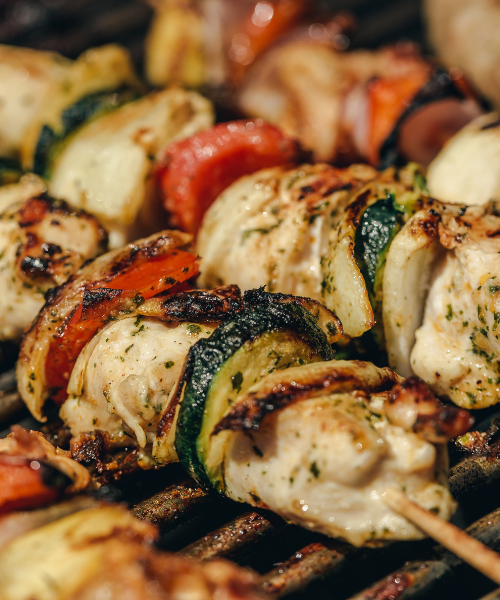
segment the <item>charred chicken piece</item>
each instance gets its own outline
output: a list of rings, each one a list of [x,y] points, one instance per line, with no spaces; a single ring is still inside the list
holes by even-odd
[[[107,235],[95,218],[84,211],[72,208],[65,202],[52,199],[45,194],[45,186],[41,180],[33,176],[25,176],[19,183],[11,184],[0,188],[0,279],[3,291],[0,303],[0,340],[19,341],[24,330],[33,320],[44,303],[44,294],[67,279],[86,261],[106,251]]]
[[[395,234],[422,197],[422,174],[414,167],[397,171],[389,169],[381,173],[366,165],[354,165],[346,169],[333,168],[322,163],[289,169],[284,168],[265,170],[240,179],[222,193],[206,214],[197,242],[198,251],[203,256],[204,266],[199,282],[204,287],[236,282],[243,290],[265,285],[267,290],[306,296],[320,301],[337,314],[343,325],[345,335],[358,337],[373,326],[380,302],[381,279],[386,251]]]
[[[45,401],[49,396],[61,402],[66,399],[66,388],[76,359],[85,345],[105,323],[133,316],[137,319],[136,308],[149,298],[183,284],[198,273],[198,258],[190,250],[190,235],[165,231],[106,254],[84,266],[63,285],[51,291],[44,306],[23,339],[17,369],[18,387],[22,397],[36,418],[44,420],[42,409]]]
[[[186,463],[190,442],[213,479],[210,483],[230,498],[275,511],[286,519],[330,536],[341,537],[357,546],[374,540],[421,539],[422,533],[403,518],[392,512],[383,501],[383,495],[390,486],[402,489],[417,503],[447,519],[454,513],[455,504],[447,489],[447,453],[445,443],[451,436],[464,433],[473,422],[468,412],[453,406],[443,406],[430,392],[423,382],[403,379],[387,368],[380,369],[369,363],[338,360],[293,367],[270,374],[238,396],[208,434],[209,451],[203,451],[203,443],[186,431],[178,431],[176,443],[181,462]],[[210,400],[198,410],[213,411],[216,387],[212,385]],[[187,391],[181,406],[180,422],[192,398]],[[193,467],[190,472],[199,479],[199,471]]]
[[[388,252],[384,276],[384,327],[391,366],[404,375],[415,373],[427,382],[434,392],[465,408],[484,408],[500,401],[498,378],[498,296],[500,288],[496,282],[500,274],[498,233],[500,222],[491,205],[473,207],[445,204],[433,200],[428,208],[416,213],[396,237]]]

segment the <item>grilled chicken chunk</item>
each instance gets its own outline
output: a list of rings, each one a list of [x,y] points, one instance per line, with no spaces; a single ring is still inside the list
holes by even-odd
[[[198,274],[197,257],[189,251],[190,235],[165,231],[101,256],[81,269],[64,284],[52,291],[40,313],[23,339],[17,369],[18,388],[22,397],[35,417],[44,421],[42,409],[46,399],[51,396],[61,403],[66,399],[66,389],[71,372],[78,356],[86,344],[106,322],[125,318],[136,315],[136,309],[149,298],[189,279]]]
[[[111,247],[115,248],[138,236],[158,230],[162,225],[162,211],[160,203],[156,201],[155,186],[152,170],[153,164],[169,142],[187,137],[213,124],[213,112],[211,103],[198,94],[178,89],[171,89],[153,93],[133,102],[128,103],[82,127],[60,148],[56,147],[47,167],[50,192],[56,196],[63,197],[76,206],[83,208],[96,215],[103,222],[110,232]]]
[[[195,563],[181,556],[160,552],[152,548],[152,543],[158,534],[152,525],[136,520],[122,506],[102,505],[67,516],[12,540],[0,553],[0,575],[2,582],[2,600],[92,600],[103,597],[136,600],[181,600],[188,597],[203,600],[257,600],[256,575],[226,561],[216,561],[205,564]]]
[[[225,436],[223,465],[225,492],[230,498],[273,510],[288,520],[335,537],[341,537],[357,546],[375,539],[419,539],[424,535],[405,519],[391,511],[382,500],[385,491],[392,487],[404,490],[414,501],[449,520],[456,506],[446,487],[447,456],[444,441],[470,428],[471,420],[467,411],[451,406],[445,407],[431,395],[425,385],[417,380],[403,380],[387,368],[379,369],[371,364],[353,361],[331,361],[293,368],[270,375],[248,390],[234,405],[214,430],[214,436]]]
[[[25,168],[32,168],[35,148],[44,126],[49,126],[55,129],[59,128],[64,111],[81,99],[97,92],[117,90],[124,86],[140,88],[128,54],[124,49],[114,45],[105,46],[87,51],[75,61],[70,61],[55,53],[29,49],[0,45],[0,156],[22,158]]]
[[[2,291],[0,299],[0,339],[18,341],[26,327],[33,321],[44,302],[44,293],[62,283],[87,260],[103,252],[107,243],[107,236],[95,218],[83,211],[74,209],[64,202],[54,200],[44,195],[45,185],[41,180],[33,176],[25,176],[20,182],[0,188],[0,284]]]
[[[499,286],[500,269],[498,233],[500,229],[500,219],[492,211],[492,206],[474,207],[448,205],[433,201],[427,209],[416,213],[396,237],[388,253],[384,277],[384,327],[391,366],[406,376],[412,372],[423,378],[438,395],[448,398],[460,406],[468,408],[482,408],[500,402],[498,362],[500,358],[497,327],[500,321]]]
[[[140,315],[108,324],[89,342],[78,357],[68,385],[68,398],[61,408],[60,415],[73,435],[98,429],[109,432],[111,445],[130,445],[132,440],[142,448],[155,441],[157,427],[162,414],[168,409],[170,393],[179,376],[189,349],[198,339],[209,336],[217,324],[171,323]]]
[[[397,213],[417,201],[421,194],[411,169],[397,172],[389,169],[381,173],[365,165],[354,165],[346,169],[338,169],[321,164],[301,166],[291,170],[280,168],[265,170],[240,179],[224,191],[206,213],[197,242],[197,250],[204,259],[199,284],[204,288],[233,282],[245,290],[265,285],[268,291],[297,294],[318,300],[336,313],[343,324],[345,334],[352,337],[359,336],[373,326],[375,319],[371,298],[377,295],[375,283],[369,284],[367,272],[362,272],[357,250],[363,244],[355,240],[362,215],[368,207],[379,201],[391,203],[392,227],[399,227]],[[377,247],[384,236],[383,230],[391,231],[389,225],[382,224],[370,235],[374,241],[372,279],[376,279],[383,260],[377,261],[385,246]]]

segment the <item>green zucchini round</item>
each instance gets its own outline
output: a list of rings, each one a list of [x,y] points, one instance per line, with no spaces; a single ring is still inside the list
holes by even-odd
[[[313,315],[297,303],[292,302],[285,304],[277,303],[247,308],[233,320],[221,324],[209,338],[199,340],[190,350],[181,383],[184,387],[177,424],[175,446],[180,462],[200,484],[223,491],[223,477],[220,464],[207,464],[207,457],[213,443],[220,443],[217,437],[211,437],[212,430],[239,396],[262,377],[276,370],[322,360],[332,360],[334,353],[323,331],[319,328]]]

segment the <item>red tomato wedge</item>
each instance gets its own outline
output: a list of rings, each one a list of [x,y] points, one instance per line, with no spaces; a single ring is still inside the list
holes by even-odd
[[[165,291],[178,291],[180,286],[199,273],[199,260],[196,254],[183,250],[175,249],[162,255],[153,257],[120,271],[113,277],[107,277],[85,291],[83,299],[77,307],[66,324],[51,343],[45,365],[45,377],[47,385],[51,390],[51,396],[57,403],[65,401],[67,384],[72,370],[78,356],[85,345],[106,322],[116,319],[119,314],[126,314],[145,300]]]
[[[189,138],[173,143],[167,147],[164,161],[158,172],[159,183],[165,207],[170,214],[172,225],[190,233],[197,233],[205,212],[221,192],[241,176],[266,168],[297,162],[300,158],[300,147],[296,141],[286,136],[276,127],[258,119],[237,121],[219,124]]]
[[[368,141],[368,160],[373,166],[378,164],[380,148],[395,126],[397,121],[419,89],[423,87],[429,76],[429,70],[425,68],[403,77],[374,79],[369,85],[368,90],[370,118]]]
[[[56,487],[49,487],[44,483],[42,473],[43,465],[37,461],[15,457],[5,456],[0,456],[0,513],[12,510],[19,510],[35,507],[52,502],[57,499],[61,490]]]

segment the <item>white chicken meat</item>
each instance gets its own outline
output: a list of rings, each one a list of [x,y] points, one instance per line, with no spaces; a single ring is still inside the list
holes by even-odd
[[[215,325],[184,322],[171,324],[140,315],[110,323],[97,333],[81,352],[73,369],[68,387],[68,398],[61,408],[60,415],[73,435],[98,429],[108,432],[112,445],[123,446],[137,443],[142,449],[155,441],[156,429],[161,416],[168,408],[170,393],[178,379],[190,347],[201,338],[207,337],[215,330]]]
[[[45,196],[45,183],[33,176],[26,176],[18,183],[0,188],[0,285],[2,292],[0,299],[0,340],[18,341],[26,327],[32,322],[45,302],[44,295],[48,290],[62,283],[87,260],[105,251],[107,240],[106,234],[94,217],[82,211],[72,209],[66,203],[53,200]]]
[[[383,499],[385,491],[392,487],[402,490],[417,503],[449,520],[456,506],[446,487],[447,456],[443,433],[438,434],[439,410],[444,408],[428,391],[422,382],[409,380],[405,383],[388,369],[378,369],[369,363],[334,361],[298,367],[273,374],[251,388],[215,431],[227,436],[224,464],[226,494],[233,499],[271,509],[291,521],[332,536],[341,537],[357,546],[375,539],[420,539],[423,534],[410,523],[387,507]],[[470,424],[467,411],[450,406],[448,418],[458,426],[453,433],[465,431]],[[417,415],[424,412],[432,415],[419,431]],[[277,401],[281,408],[272,408]]]

